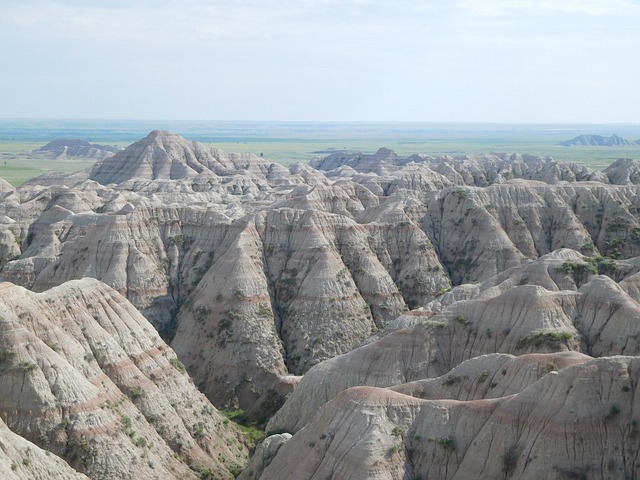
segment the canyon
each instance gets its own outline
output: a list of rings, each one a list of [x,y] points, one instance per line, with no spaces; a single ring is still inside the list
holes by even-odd
[[[252,154],[234,154],[160,130],[99,160],[88,172],[39,176],[16,188],[0,181],[0,419],[0,470],[9,478],[310,478],[416,479],[437,478],[635,478],[638,468],[639,433],[635,397],[640,369],[640,162],[622,158],[603,170],[520,153],[403,157],[384,147],[374,153],[337,152],[287,167]],[[242,411],[245,423],[264,429],[267,437],[254,450],[239,428],[219,411]]]

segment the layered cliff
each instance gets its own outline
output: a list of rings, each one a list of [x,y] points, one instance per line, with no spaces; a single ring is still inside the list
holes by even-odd
[[[313,479],[326,478],[386,479],[427,478],[459,479],[466,478],[635,478],[640,468],[636,455],[640,441],[635,394],[640,363],[636,357],[606,357],[550,371],[519,392],[497,398],[460,400],[452,399],[425,400],[374,387],[355,387],[345,391],[319,411],[311,424],[280,447],[273,460],[260,477],[265,480],[279,478]]]
[[[309,165],[296,164],[288,169],[256,156],[229,154],[167,132],[157,131],[95,166],[90,175],[70,176],[56,186],[43,180],[5,191],[0,207],[2,216],[0,277],[40,293],[74,278],[95,277],[128,298],[175,349],[198,385],[217,406],[250,408],[265,422],[279,407],[303,374],[322,362],[347,353],[399,327],[398,322],[413,326],[411,318],[428,318],[448,308],[460,310],[443,321],[454,328],[456,340],[429,375],[439,375],[471,355],[500,351],[513,353],[520,337],[514,332],[497,351],[497,337],[511,325],[508,321],[481,320],[476,334],[453,320],[459,314],[471,318],[460,300],[486,299],[494,286],[504,295],[502,303],[526,300],[525,309],[551,305],[572,338],[565,347],[596,355],[608,353],[604,342],[596,336],[596,328],[570,324],[578,317],[564,308],[585,295],[575,293],[595,272],[607,275],[633,297],[638,291],[633,260],[640,252],[638,210],[640,206],[632,162],[618,162],[605,172],[522,154],[469,155],[460,157],[399,156],[386,149],[372,155],[339,153]],[[604,281],[594,289],[613,292],[615,286]],[[542,324],[534,322],[521,335],[532,333]],[[552,297],[527,283],[555,292]],[[412,315],[407,312],[422,307],[427,310]],[[476,306],[490,311],[493,307],[480,303]],[[484,338],[491,329],[492,342]]]
[[[198,472],[211,471],[216,478],[232,478],[232,472],[245,462],[247,450],[241,435],[194,386],[181,363],[148,322],[124,297],[100,282],[88,278],[67,283],[42,293],[34,293],[9,283],[0,284],[0,382],[3,387],[0,394],[0,416],[12,431],[41,448],[64,459],[70,466],[92,478],[195,478]]]

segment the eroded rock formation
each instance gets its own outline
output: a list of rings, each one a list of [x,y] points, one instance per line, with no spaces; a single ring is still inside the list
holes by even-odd
[[[102,283],[88,278],[69,282],[42,293],[34,293],[8,283],[0,284],[0,382],[3,387],[0,394],[0,417],[13,432],[67,461],[69,465],[93,478],[171,478],[195,476],[194,471],[215,471],[218,478],[231,478],[231,470],[245,463],[247,450],[239,433],[194,386],[181,363],[148,322],[126,299]]]
[[[241,478],[519,478],[634,475],[635,464],[611,432],[619,430],[635,449],[634,413],[625,399],[635,391],[635,359],[640,347],[640,171],[635,161],[622,159],[603,171],[523,154],[401,157],[384,148],[373,154],[338,152],[306,165],[281,166],[256,156],[231,154],[160,130],[95,165],[91,172],[35,179],[16,189],[0,185],[0,278],[11,282],[0,289],[3,320],[2,345],[7,347],[2,416],[10,430],[96,479],[112,471],[141,478],[189,476],[195,470],[231,475],[248,455],[236,430],[212,406],[244,410],[248,420],[295,436],[268,437]],[[581,383],[592,374],[595,399],[589,408],[572,409],[573,391],[590,394]],[[533,398],[550,398],[548,410],[530,407]],[[108,435],[116,435],[119,447],[105,453]],[[603,383],[605,375],[628,379],[620,385]],[[496,461],[487,461],[490,440],[496,444]],[[605,435],[597,446],[588,428]],[[174,348],[179,362],[157,332]]]
[[[634,478],[640,468],[636,455],[639,445],[636,393],[640,363],[637,357],[605,357],[550,371],[529,386],[516,393],[498,398],[465,400],[447,399],[426,400],[375,387],[354,387],[345,391],[321,409],[308,427],[302,430],[279,449],[274,459],[260,478],[264,480],[280,478],[313,479],[328,478],[381,479],[431,478],[453,479],[472,478]]]

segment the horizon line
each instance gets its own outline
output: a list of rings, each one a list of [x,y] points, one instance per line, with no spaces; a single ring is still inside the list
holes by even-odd
[[[116,122],[169,122],[188,123],[265,123],[318,124],[406,124],[439,125],[494,125],[503,126],[554,125],[560,126],[567,125],[583,125],[587,126],[602,125],[640,126],[640,122],[612,122],[564,121],[560,122],[556,121],[541,122],[537,121],[531,122],[523,121],[511,122],[489,121],[446,121],[424,120],[257,120],[245,119],[241,120],[215,119],[181,119],[159,118],[92,118],[70,117],[0,117],[0,122],[17,121],[65,121]]]

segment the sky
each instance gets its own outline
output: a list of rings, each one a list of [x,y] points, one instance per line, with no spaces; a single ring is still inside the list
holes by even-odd
[[[177,0],[2,0],[0,7],[0,118],[62,118],[204,120],[485,122],[512,123],[640,123],[640,0]]]

